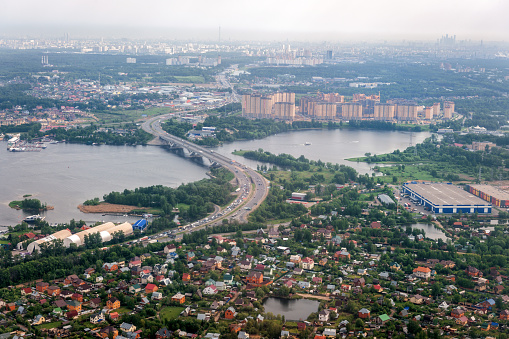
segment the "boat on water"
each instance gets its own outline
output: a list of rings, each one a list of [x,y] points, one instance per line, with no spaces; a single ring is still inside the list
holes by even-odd
[[[49,144],[58,144],[59,142],[55,140],[53,140],[49,142],[51,143]]]
[[[25,221],[27,223],[33,223],[37,221],[38,220],[43,220],[46,218],[42,216],[41,217],[38,213],[37,215],[34,215],[26,217],[23,221]]]
[[[309,142],[305,142],[305,144],[303,145],[308,146],[312,144]]]

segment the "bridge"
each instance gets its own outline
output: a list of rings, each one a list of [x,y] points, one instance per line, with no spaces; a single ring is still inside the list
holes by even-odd
[[[167,150],[180,156],[188,159],[199,164],[207,167],[214,168],[221,167],[221,165],[208,156],[209,152],[199,151],[192,150],[184,145],[184,144],[162,135],[160,135],[159,139],[157,144],[161,146]]]
[[[156,136],[158,140],[157,144],[167,148],[169,151],[173,152],[200,164],[211,167],[222,167],[227,169],[233,173],[240,189],[238,197],[228,206],[221,210],[216,211],[203,220],[194,223],[188,231],[193,231],[211,225],[219,225],[224,218],[234,219],[240,222],[247,222],[247,218],[250,213],[257,208],[266,197],[268,192],[268,182],[264,177],[254,170],[236,162],[226,156],[167,133],[161,128],[161,122],[170,118],[170,115],[155,116],[142,124],[142,129]]]

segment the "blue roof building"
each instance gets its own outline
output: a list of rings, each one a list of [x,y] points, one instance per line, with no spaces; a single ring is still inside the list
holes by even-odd
[[[133,223],[133,231],[137,230],[139,231],[143,231],[147,228],[148,224],[147,220],[143,219],[136,221],[134,225]]]

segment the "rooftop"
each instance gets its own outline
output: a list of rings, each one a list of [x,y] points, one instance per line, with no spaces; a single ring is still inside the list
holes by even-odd
[[[483,205],[481,206],[492,205],[475,196],[452,184],[430,183],[422,184],[424,183],[406,183],[406,187],[430,202],[435,205],[442,205],[446,206],[459,205]]]
[[[505,191],[494,186],[489,185],[474,184],[469,186],[472,187],[493,197],[500,200],[509,200],[509,192]]]

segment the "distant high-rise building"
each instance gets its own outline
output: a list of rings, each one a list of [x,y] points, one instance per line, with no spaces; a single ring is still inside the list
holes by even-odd
[[[242,114],[244,117],[255,118],[273,118],[285,120],[293,120],[295,116],[295,93],[285,93],[279,92],[272,94],[253,94],[243,95],[242,100]]]
[[[432,120],[433,118],[433,106],[429,106],[431,107],[425,107],[424,112],[424,118],[427,120]]]
[[[394,119],[395,109],[395,105],[391,104],[376,103],[374,106],[374,118],[375,120],[379,120],[390,121]]]
[[[328,60],[332,60],[333,58],[333,51],[331,50],[327,50],[326,55],[326,59]]]
[[[446,119],[452,119],[453,114],[455,109],[455,105],[454,102],[449,101],[445,101],[447,102],[444,102],[444,111],[443,118]]]
[[[440,114],[440,103],[434,103],[433,106],[433,115],[434,117],[438,117]]]
[[[362,104],[358,103],[343,103],[341,106],[341,116],[343,120],[361,120],[363,117],[363,108]]]

